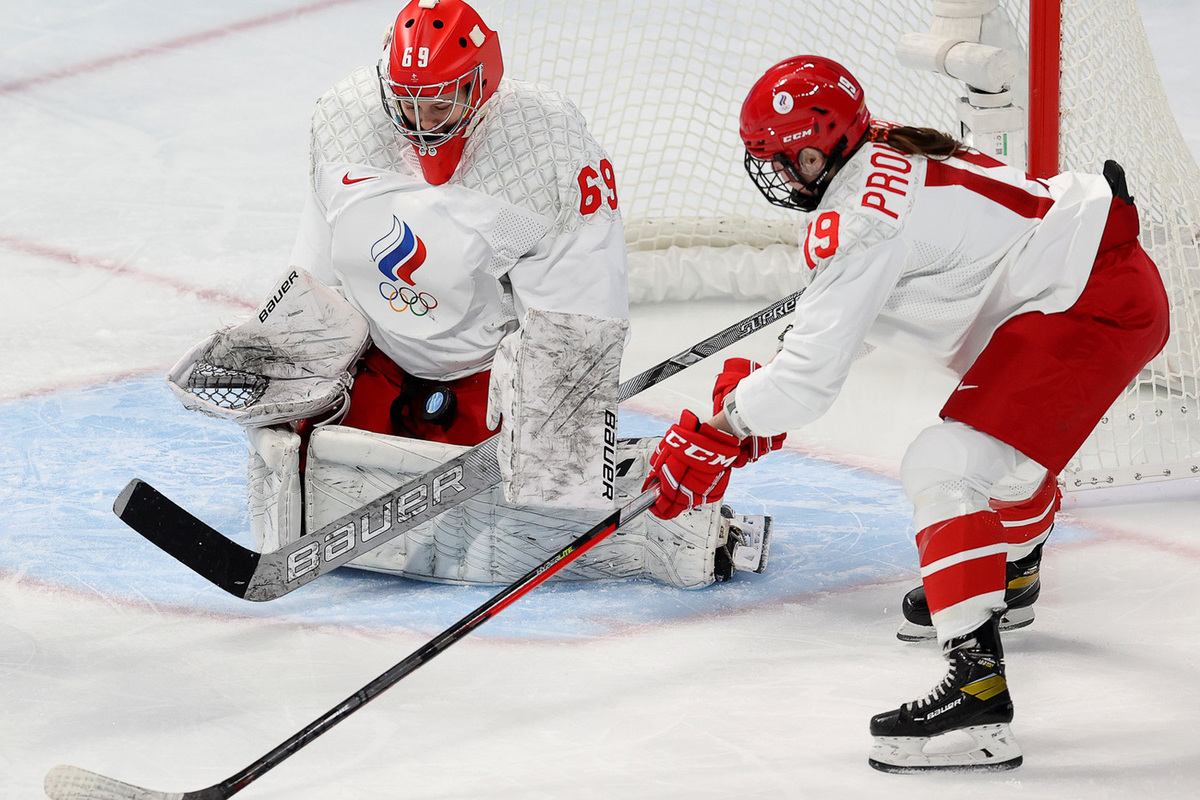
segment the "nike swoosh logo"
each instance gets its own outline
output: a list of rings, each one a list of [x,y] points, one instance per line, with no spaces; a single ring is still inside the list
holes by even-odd
[[[349,171],[342,177],[342,183],[347,186],[370,180],[375,179],[379,176],[370,176],[352,179]]]
[[[970,385],[960,384],[955,391],[959,391],[971,389],[979,388],[978,385]]]

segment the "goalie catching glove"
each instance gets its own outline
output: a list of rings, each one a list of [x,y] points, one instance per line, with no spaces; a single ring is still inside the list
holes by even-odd
[[[299,268],[289,268],[276,285],[272,295],[253,317],[235,326],[222,329],[193,347],[167,374],[167,383],[187,409],[234,421],[248,429],[315,417],[344,405],[352,382],[351,369],[369,344],[369,322],[338,293]]]
[[[731,358],[726,361],[722,372],[718,375],[713,388],[713,415],[719,414],[724,408],[726,397],[731,394],[740,382],[752,372],[762,366],[758,363],[744,358]],[[786,437],[785,432],[775,436],[765,437],[750,436],[741,442],[739,459],[733,464],[735,468],[754,462],[769,452],[780,449]]]
[[[670,428],[659,443],[651,459],[651,468],[643,488],[647,489],[657,480],[660,494],[650,510],[662,519],[671,519],[692,508],[718,501],[723,497],[729,481],[731,471],[740,458],[742,443],[735,437],[700,421],[694,413],[684,409],[680,422]]]

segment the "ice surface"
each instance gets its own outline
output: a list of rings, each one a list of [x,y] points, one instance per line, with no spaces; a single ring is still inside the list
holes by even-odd
[[[187,346],[257,305],[288,254],[304,190],[308,117],[314,97],[351,68],[374,58],[380,32],[398,4],[361,0],[158,3],[0,0],[0,645],[0,798],[37,798],[47,769],[66,762],[155,789],[199,789],[238,771],[487,598],[485,589],[428,585],[350,572],[331,576],[274,603],[255,605],[227,597],[124,529],[109,510],[117,491],[132,476],[146,477],[225,532],[244,531],[243,450],[238,430],[179,410],[160,376]],[[1004,775],[888,777],[866,767],[868,717],[927,690],[943,670],[933,648],[895,640],[899,598],[916,579],[911,525],[895,473],[905,444],[932,420],[953,379],[878,352],[860,362],[830,415],[788,441],[787,450],[737,475],[729,496],[744,513],[768,510],[779,518],[770,570],[696,593],[641,582],[544,586],[245,791],[245,798],[654,798],[961,797],[966,791],[1040,798],[1193,797],[1200,780],[1197,608],[1200,603],[1200,500],[1071,511],[1047,550],[1036,624],[1005,639],[1025,766]],[[1200,154],[1200,97],[1193,46],[1200,5],[1182,0],[1142,0],[1141,7],[1180,126]],[[637,307],[627,375],[754,310],[753,302]],[[718,365],[705,363],[626,405],[622,433],[659,432],[685,405],[700,411]],[[769,355],[771,333],[736,346],[739,354]]]

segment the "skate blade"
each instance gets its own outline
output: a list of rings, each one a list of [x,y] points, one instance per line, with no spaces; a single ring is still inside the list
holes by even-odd
[[[971,726],[934,737],[876,737],[869,759],[870,766],[884,772],[906,774],[930,771],[994,771],[1014,769],[1022,763],[1023,755],[1011,732],[1009,725],[1004,722],[990,725]],[[947,739],[956,734],[967,734],[973,746],[964,749],[944,752],[940,751]]]
[[[1000,631],[1003,632],[1022,628],[1031,624],[1034,620],[1034,611],[1032,606],[1028,607],[1012,609],[1005,612],[1000,624]],[[931,626],[921,625],[905,620],[897,631],[896,635],[901,641],[912,642],[931,640],[936,638],[936,630]]]

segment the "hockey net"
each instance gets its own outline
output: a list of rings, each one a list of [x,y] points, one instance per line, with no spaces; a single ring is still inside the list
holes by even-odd
[[[692,250],[749,254],[797,242],[797,216],[766,204],[744,173],[736,118],[746,91],[768,66],[796,53],[811,52],[837,58],[862,80],[875,117],[959,131],[954,105],[964,86],[953,79],[901,67],[893,50],[902,34],[929,31],[933,0],[749,0],[731,5],[692,0],[608,0],[586,4],[548,3],[543,0],[497,0],[478,4],[482,15],[501,35],[508,75],[549,85],[567,94],[581,109],[618,168],[619,189],[631,258],[631,296],[634,300],[669,299],[648,293],[637,272],[644,258]],[[1172,337],[1166,348],[1120,398],[1061,477],[1068,490],[1155,483],[1179,477],[1200,478],[1200,172],[1174,122],[1134,0],[1062,0],[1059,168],[1099,173],[1107,157],[1123,163],[1141,213],[1143,243],[1160,268],[1172,303]],[[681,298],[756,292],[754,288],[689,272]],[[1000,0],[1028,50],[1031,0]],[[1025,86],[1014,86],[1015,102],[1027,106]]]

